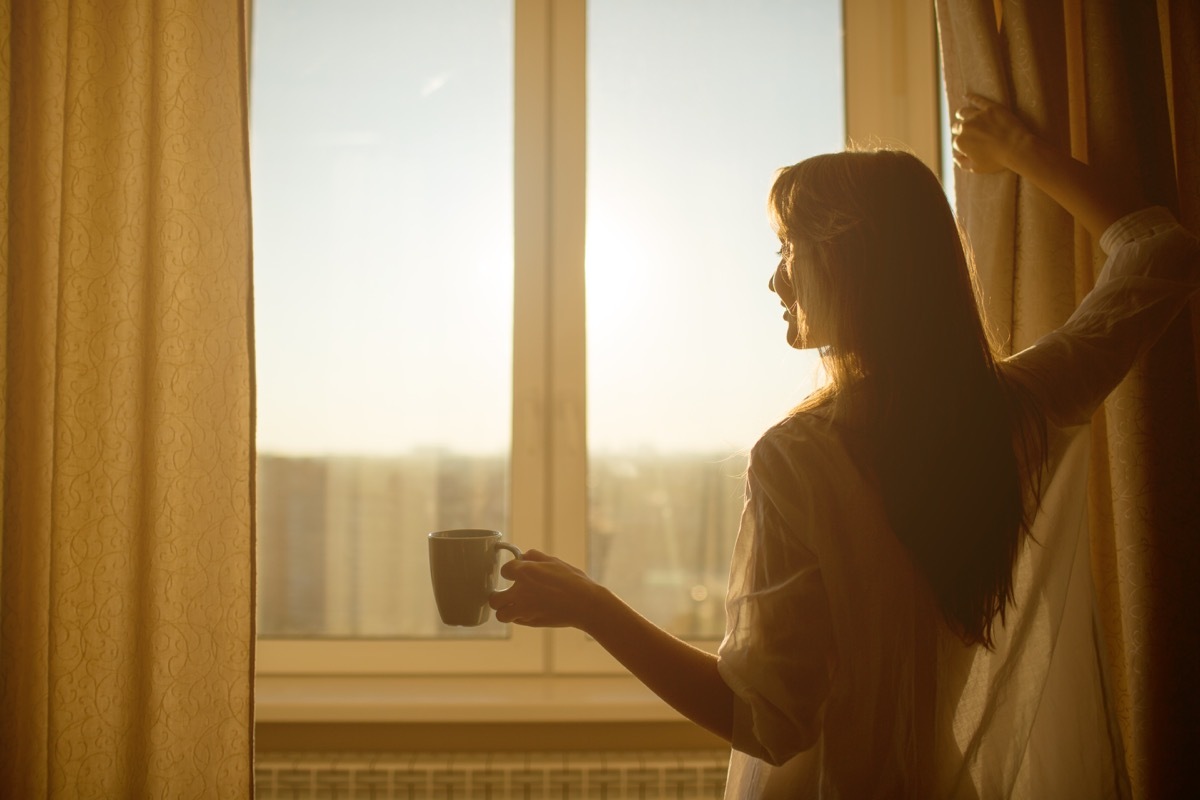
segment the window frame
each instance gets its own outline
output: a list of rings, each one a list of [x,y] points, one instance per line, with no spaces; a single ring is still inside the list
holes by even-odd
[[[587,562],[587,484],[584,263],[586,172],[586,0],[514,0],[514,282],[513,387],[509,538],[524,547],[548,550],[577,565]],[[547,686],[570,676],[613,676],[624,670],[590,638],[575,630],[542,630],[513,626],[506,639],[466,640],[260,639],[257,644],[256,672],[265,697],[298,678],[317,695],[323,677],[331,687],[368,676],[412,679],[414,688],[426,676],[454,676],[450,680],[484,676],[526,676]],[[934,11],[930,0],[843,0],[846,135],[848,141],[907,146],[937,173],[941,170],[939,92]],[[713,653],[717,640],[692,642]],[[297,714],[291,697],[288,715]]]

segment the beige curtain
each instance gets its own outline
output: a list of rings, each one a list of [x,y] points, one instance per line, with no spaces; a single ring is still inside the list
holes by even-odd
[[[1200,639],[1195,632],[1200,606],[1200,392],[1197,377],[1200,312],[1195,308],[1172,326],[1123,383],[1093,421],[1089,507],[1096,602],[1134,793],[1141,798],[1200,796],[1200,770],[1195,769],[1200,713]],[[1170,207],[1192,231],[1200,230],[1200,131],[1196,122],[1200,94],[1200,10],[1192,0],[1137,2],[1112,0],[936,0],[948,103],[955,109],[969,90],[1010,103],[1043,137],[1106,171],[1133,196]],[[1091,239],[1045,196],[1011,176],[978,176],[957,172],[957,203],[978,258],[990,317],[1017,351],[1062,322],[1089,287],[1103,259]]]
[[[5,0],[2,20],[0,227],[0,460],[3,518],[0,572],[0,798],[233,798],[252,795],[253,555],[253,446],[244,4],[230,0]]]

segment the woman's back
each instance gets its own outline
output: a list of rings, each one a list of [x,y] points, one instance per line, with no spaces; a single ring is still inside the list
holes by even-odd
[[[1028,796],[1020,787],[1029,784],[1094,790],[1054,797],[1122,797],[1112,734],[1092,631],[1084,504],[1087,436],[1053,429],[1044,508],[1036,523],[1038,542],[1027,541],[1018,562],[1014,603],[1006,625],[997,627],[994,650],[967,644],[949,628],[926,583],[892,531],[872,480],[856,465],[850,435],[819,414],[795,415],[771,430],[754,449],[748,480],[748,505],[731,570],[728,634],[720,649],[720,670],[745,705],[736,715],[727,797],[931,797],[978,798]],[[1058,742],[1059,751],[1046,750],[1046,742]]]
[[[931,726],[936,694],[937,627],[944,627],[935,603],[889,524],[874,483],[855,462],[847,433],[821,412],[801,412],[771,429],[754,448],[748,472],[747,506],[732,562],[727,634],[720,651],[721,673],[733,687],[752,687],[757,697],[735,726],[729,797],[758,796],[746,786],[733,790],[741,781],[763,781],[764,796],[796,797],[800,787],[836,789],[846,797],[895,796],[903,786],[926,784],[930,777],[916,774],[931,762]],[[772,728],[782,733],[761,756],[765,762],[784,762],[779,771],[745,753],[761,749]],[[802,739],[787,735],[789,728],[807,733]],[[788,718],[765,726],[772,713]],[[922,712],[930,725],[918,723]]]

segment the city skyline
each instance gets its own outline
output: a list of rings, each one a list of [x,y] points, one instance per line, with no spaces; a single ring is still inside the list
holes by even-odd
[[[492,621],[476,629],[449,628],[437,617],[427,563],[425,533],[444,528],[507,528],[507,462],[499,457],[416,458],[260,456],[258,518],[258,610],[260,638],[446,638],[506,636],[506,626]],[[590,573],[649,618],[680,635],[712,638],[722,634],[724,620],[723,599],[730,555],[743,504],[741,470],[728,460],[624,455],[616,458],[594,457],[589,492],[587,567]]]

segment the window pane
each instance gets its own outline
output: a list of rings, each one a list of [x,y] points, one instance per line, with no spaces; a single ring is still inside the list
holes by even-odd
[[[588,25],[588,209],[586,250],[590,571],[656,622],[684,636],[720,636],[724,622],[723,600],[731,548],[741,510],[744,457],[758,436],[812,390],[817,374],[816,354],[788,348],[779,300],[766,289],[779,249],[766,216],[766,196],[776,169],[814,154],[842,148],[844,128],[840,1],[590,0]]]
[[[442,2],[254,0],[251,96],[259,462],[259,629],[263,636],[352,636],[409,637],[505,634],[498,624],[466,631],[440,626],[429,585],[425,533],[444,527],[506,527],[512,386],[512,4],[488,0]]]

